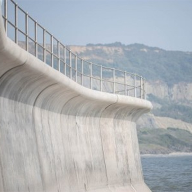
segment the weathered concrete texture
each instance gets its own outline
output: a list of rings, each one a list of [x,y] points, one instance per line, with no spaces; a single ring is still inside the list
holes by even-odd
[[[2,21],[0,18],[0,192],[75,192],[79,191],[102,192],[150,192],[149,188],[144,184],[143,178],[135,122],[142,114],[148,112],[151,108],[150,102],[143,100],[130,97],[114,95],[95,91],[82,87],[26,52],[20,48],[4,35]]]

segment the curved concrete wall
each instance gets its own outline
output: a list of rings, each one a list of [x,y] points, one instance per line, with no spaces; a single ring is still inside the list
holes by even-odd
[[[116,95],[90,90],[77,84],[28,53],[19,47],[6,37],[3,28],[2,18],[0,21],[0,192],[70,192],[85,191],[108,192],[150,192],[149,188],[144,183],[143,178],[135,122],[142,114],[148,112],[152,107],[150,102],[132,97]]]

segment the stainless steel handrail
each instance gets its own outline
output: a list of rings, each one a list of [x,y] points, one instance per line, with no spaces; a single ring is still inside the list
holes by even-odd
[[[71,79],[80,84],[91,89],[115,94],[119,94],[136,97],[143,99],[147,98],[146,97],[145,88],[145,80],[142,76],[117,69],[107,67],[90,62],[85,60],[74,53],[70,49],[64,45],[56,38],[43,27],[26,12],[20,7],[12,0],[3,0],[2,4],[3,10],[3,15],[5,29],[7,36],[24,49],[55,69],[67,76]]]

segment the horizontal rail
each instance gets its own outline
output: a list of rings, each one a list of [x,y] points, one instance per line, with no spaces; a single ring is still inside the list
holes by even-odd
[[[64,45],[56,38],[35,20],[12,0],[3,0],[2,4],[3,8],[3,15],[5,30],[8,37],[21,47],[41,60],[53,68],[57,70],[81,85],[91,89],[115,94],[119,94],[136,97],[143,99],[145,99],[145,79],[137,74],[132,73],[96,64],[85,60],[74,53],[69,48]]]

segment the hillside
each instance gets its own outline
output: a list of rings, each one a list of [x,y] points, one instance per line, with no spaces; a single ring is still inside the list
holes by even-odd
[[[122,69],[130,72],[137,73],[147,78],[148,81],[152,81],[157,80],[165,82],[170,87],[179,82],[187,82],[187,83],[191,82],[192,66],[192,52],[171,51],[167,51],[159,48],[154,47],[150,47],[140,44],[125,45],[118,43],[107,44],[101,45],[103,44],[95,44],[97,45],[89,44],[86,46],[70,46],[71,50],[77,53],[82,57],[92,61],[93,62],[98,63],[103,65]]]
[[[184,130],[171,128],[167,128],[169,129],[139,129],[138,132],[138,138],[140,146],[140,150],[141,154],[167,154],[175,152],[192,152],[192,133],[189,132]]]
[[[143,139],[150,138],[156,134],[156,139],[160,142],[162,139],[168,141],[171,139],[174,146],[178,142],[180,143],[180,147],[176,147],[178,151],[190,151],[191,147],[185,147],[185,143],[179,139],[179,133],[176,138],[172,138],[173,130],[168,130],[169,126],[176,129],[175,133],[177,132],[185,135],[192,133],[192,52],[168,51],[155,47],[151,47],[140,44],[124,45],[118,42],[110,44],[89,44],[86,46],[70,46],[70,49],[85,59],[93,62],[99,64],[128,71],[129,72],[137,73],[145,77],[147,81],[146,87],[148,95],[147,94],[147,99],[151,101],[154,107],[151,113],[144,116],[139,119],[138,123],[140,146],[142,153],[165,153],[174,152],[174,149],[170,149],[169,147],[158,145],[151,140],[151,143],[145,143]],[[147,133],[152,136],[148,138],[143,135],[142,129],[149,129]],[[165,134],[171,135],[170,137],[162,136],[162,132]],[[182,129],[187,132],[179,132],[177,128]],[[153,150],[145,150],[148,148],[153,148]],[[163,128],[165,130],[159,130],[159,128]],[[151,130],[155,128],[154,132]],[[168,131],[168,133],[164,132]]]

